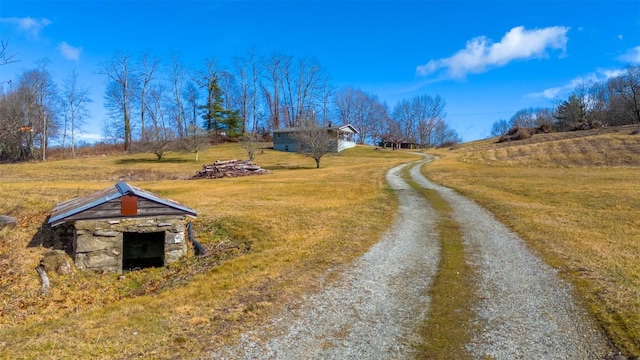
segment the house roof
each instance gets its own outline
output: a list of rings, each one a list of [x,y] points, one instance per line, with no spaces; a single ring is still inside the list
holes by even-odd
[[[359,133],[355,127],[350,124],[345,124],[347,125],[337,126],[330,126],[322,127],[320,128],[325,128],[325,129],[334,131],[352,133]],[[286,133],[299,131],[302,128],[298,127],[285,127],[287,128],[275,129],[274,128],[273,133]]]
[[[169,199],[160,197],[151,193],[130,185],[123,181],[121,181],[110,187],[90,194],[63,202],[57,204],[53,210],[48,221],[52,226],[56,226],[66,221],[67,218],[82,212],[126,195],[132,195],[152,201],[162,205],[182,211],[192,216],[196,216],[198,212]]]

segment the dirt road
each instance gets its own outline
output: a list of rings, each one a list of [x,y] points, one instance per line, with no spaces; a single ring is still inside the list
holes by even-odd
[[[422,340],[415,335],[416,327],[426,319],[429,306],[428,288],[437,269],[440,254],[438,235],[435,230],[436,214],[423,197],[409,187],[399,174],[404,166],[412,166],[411,175],[423,187],[435,189],[454,209],[456,219],[462,226],[465,245],[473,251],[472,261],[480,275],[478,300],[474,310],[476,317],[473,321],[481,328],[467,348],[474,359],[603,359],[609,351],[606,343],[584,312],[573,300],[570,286],[562,281],[554,270],[535,257],[518,237],[476,204],[448,189],[431,183],[418,172],[421,163],[399,166],[389,171],[387,178],[389,185],[397,192],[399,207],[392,227],[369,251],[338,276],[338,280],[328,281],[322,291],[308,295],[295,303],[286,305],[287,309],[258,328],[243,334],[236,345],[221,348],[210,356],[214,359],[406,359],[415,357],[413,345]]]

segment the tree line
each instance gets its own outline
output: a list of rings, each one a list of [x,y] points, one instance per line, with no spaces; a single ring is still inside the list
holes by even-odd
[[[502,136],[518,128],[542,128],[546,131],[567,131],[591,129],[606,126],[616,126],[640,123],[640,65],[629,65],[619,74],[604,81],[589,83],[584,82],[577,85],[566,99],[559,101],[554,107],[542,108],[527,108],[517,111],[509,121],[502,119],[493,123],[490,136]]]
[[[179,149],[196,152],[212,139],[233,138],[268,134],[274,129],[299,126],[310,120],[321,126],[350,123],[360,131],[357,140],[359,144],[408,144],[419,147],[439,146],[461,141],[459,135],[446,124],[445,101],[438,96],[422,95],[401,101],[391,109],[375,95],[349,86],[339,89],[333,85],[327,72],[314,58],[298,58],[280,53],[261,55],[251,48],[245,55],[234,57],[229,64],[223,64],[214,57],[207,59],[197,68],[188,68],[176,53],[164,59],[147,52],[136,57],[121,51],[98,66],[97,72],[103,76],[106,86],[103,98],[108,117],[102,124],[102,136],[109,142],[121,144],[126,151],[145,151],[154,153],[160,158],[165,151]],[[86,107],[92,100],[86,87],[81,86],[75,69],[60,86],[53,81],[48,61],[41,60],[36,67],[20,74],[0,96],[0,160],[17,161],[31,159],[46,160],[46,150],[53,143],[66,149],[74,156],[78,133],[90,115]],[[6,59],[6,44],[2,43],[2,53]]]

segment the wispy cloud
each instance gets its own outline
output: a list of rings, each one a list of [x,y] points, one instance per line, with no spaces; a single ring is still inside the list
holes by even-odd
[[[626,71],[623,69],[602,69],[584,76],[576,77],[568,82],[567,84],[556,87],[549,88],[542,91],[528,94],[524,97],[533,98],[541,98],[554,99],[559,95],[567,93],[573,90],[578,86],[584,84],[589,84],[597,82],[602,82],[623,75]],[[640,45],[629,50],[616,59],[620,61],[630,63],[640,64]]]
[[[596,72],[590,73],[584,76],[580,76],[573,79],[563,85],[546,89],[542,91],[528,94],[524,97],[531,98],[541,98],[552,99],[556,98],[560,95],[563,95],[573,90],[577,87],[584,84],[588,85],[593,83],[605,81],[623,74],[624,70],[620,69],[616,69],[614,70],[599,70]]]
[[[629,50],[624,54],[619,57],[618,60],[631,63],[640,63],[640,45]]]
[[[82,52],[82,48],[75,47],[71,45],[64,41],[62,41],[57,47],[60,52],[66,59],[71,60],[79,60],[81,52]]]
[[[465,48],[457,52],[451,57],[433,60],[424,65],[418,66],[416,70],[417,74],[425,76],[432,74],[444,69],[449,77],[458,78],[463,78],[470,73],[482,73],[491,68],[503,66],[514,60],[519,60],[546,57],[548,49],[555,49],[566,50],[567,34],[569,28],[558,26],[532,30],[527,30],[522,26],[513,28],[503,36],[500,42],[494,43],[488,38],[484,36],[477,37],[468,41]]]
[[[17,29],[26,33],[30,36],[36,39],[39,38],[41,30],[52,23],[50,20],[45,18],[36,19],[29,17],[18,18],[16,17],[11,17],[9,18],[0,18],[0,23],[4,23],[12,25],[16,27]]]

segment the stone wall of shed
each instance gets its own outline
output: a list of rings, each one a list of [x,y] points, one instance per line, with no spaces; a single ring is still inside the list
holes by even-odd
[[[160,217],[136,218],[127,218],[107,220],[78,220],[73,223],[73,256],[77,269],[117,272],[122,272],[123,253],[123,233],[128,232],[140,233],[165,232],[164,259],[165,266],[187,255],[187,245],[185,239],[185,216],[162,216]]]

